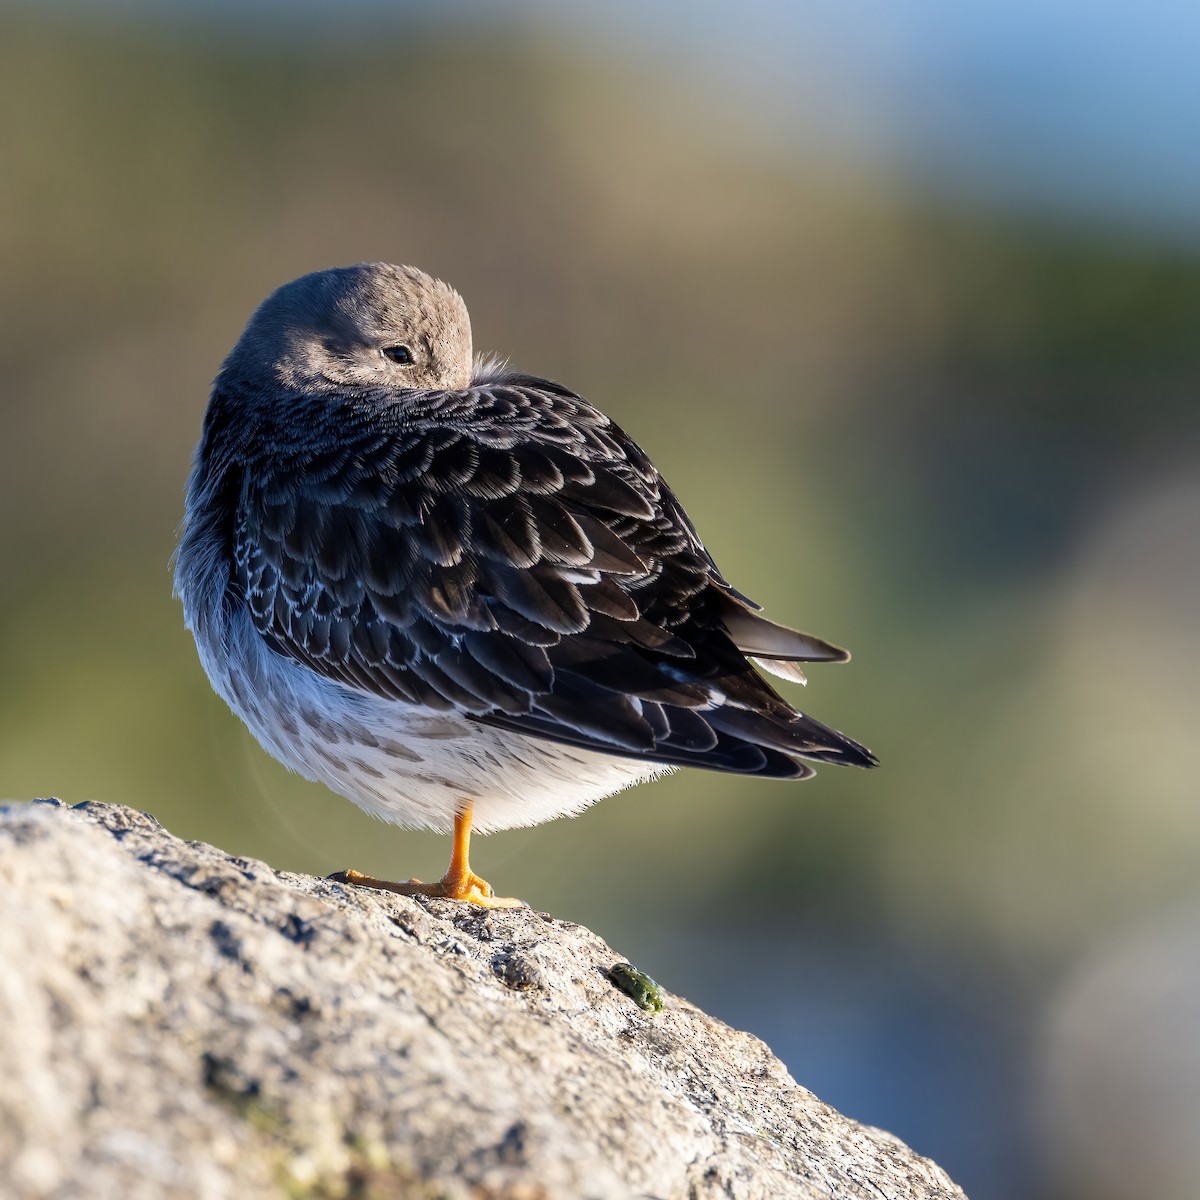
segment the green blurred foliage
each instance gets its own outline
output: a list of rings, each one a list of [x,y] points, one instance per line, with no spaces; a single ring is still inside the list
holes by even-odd
[[[479,842],[476,865],[504,891],[630,940],[645,921],[735,928],[748,921],[883,931],[900,944],[939,944],[998,971],[1035,972],[1104,928],[1193,887],[1200,857],[1195,801],[1197,501],[1200,257],[1128,235],[936,206],[883,172],[851,171],[791,155],[690,79],[648,75],[537,37],[416,36],[370,48],[240,45],[8,15],[0,42],[0,141],[3,145],[0,445],[0,786],[8,797],[102,798],[150,809],[174,831],[297,870],[437,876],[448,849],[443,838],[379,829],[350,805],[269,761],[209,690],[170,592],[168,560],[210,379],[255,304],[275,285],[311,269],[374,258],[413,263],[455,283],[471,305],[477,345],[582,390],[646,446],[684,500],[725,573],[775,615],[854,648],[850,667],[814,668],[803,704],[881,754],[878,773],[826,770],[802,789],[689,772],[609,800],[579,818]]]

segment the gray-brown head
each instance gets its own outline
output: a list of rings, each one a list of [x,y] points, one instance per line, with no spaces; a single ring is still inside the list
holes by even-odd
[[[264,383],[304,392],[365,388],[462,389],[471,384],[472,348],[469,318],[463,299],[451,287],[415,268],[382,263],[366,263],[308,274],[282,286],[260,305],[225,363],[221,374],[244,383]]]

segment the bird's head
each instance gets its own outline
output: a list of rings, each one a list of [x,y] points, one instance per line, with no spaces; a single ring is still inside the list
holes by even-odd
[[[260,305],[224,365],[221,376],[241,383],[305,393],[385,389],[460,390],[471,384],[472,347],[469,317],[463,300],[453,288],[415,268],[381,263],[367,263],[308,274],[280,287]]]

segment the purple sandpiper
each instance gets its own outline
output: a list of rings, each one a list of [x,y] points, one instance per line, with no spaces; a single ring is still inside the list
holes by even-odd
[[[570,389],[490,360],[474,359],[467,307],[454,289],[414,268],[375,263],[311,273],[280,288],[259,307],[217,376],[190,476],[174,584],[212,685],[271,755],[389,823],[455,833],[451,868],[437,884],[393,883],[346,871],[335,879],[392,890],[508,907],[469,867],[469,833],[523,826],[578,812],[600,799],[679,765],[799,781],[814,774],[809,762],[873,766],[876,758],[856,742],[793,708],[755,668],[804,683],[800,662],[848,660],[845,650],[767,619],[723,578],[677,499],[645,453],[614,423]]]

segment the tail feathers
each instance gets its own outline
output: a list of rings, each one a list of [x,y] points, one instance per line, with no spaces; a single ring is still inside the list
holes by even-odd
[[[745,654],[764,660],[761,665],[773,673],[780,674],[775,662],[813,661],[818,662],[847,662],[850,658],[849,652],[817,637],[774,622],[758,613],[748,610],[725,595],[721,613],[722,623],[735,646]],[[796,680],[794,675],[783,674],[784,678],[805,682],[803,678]]]
[[[878,765],[878,760],[870,750],[843,734],[802,713],[797,713],[789,721],[728,705],[704,715],[715,729],[733,735],[762,748],[776,750],[788,755],[825,763],[871,767]]]

